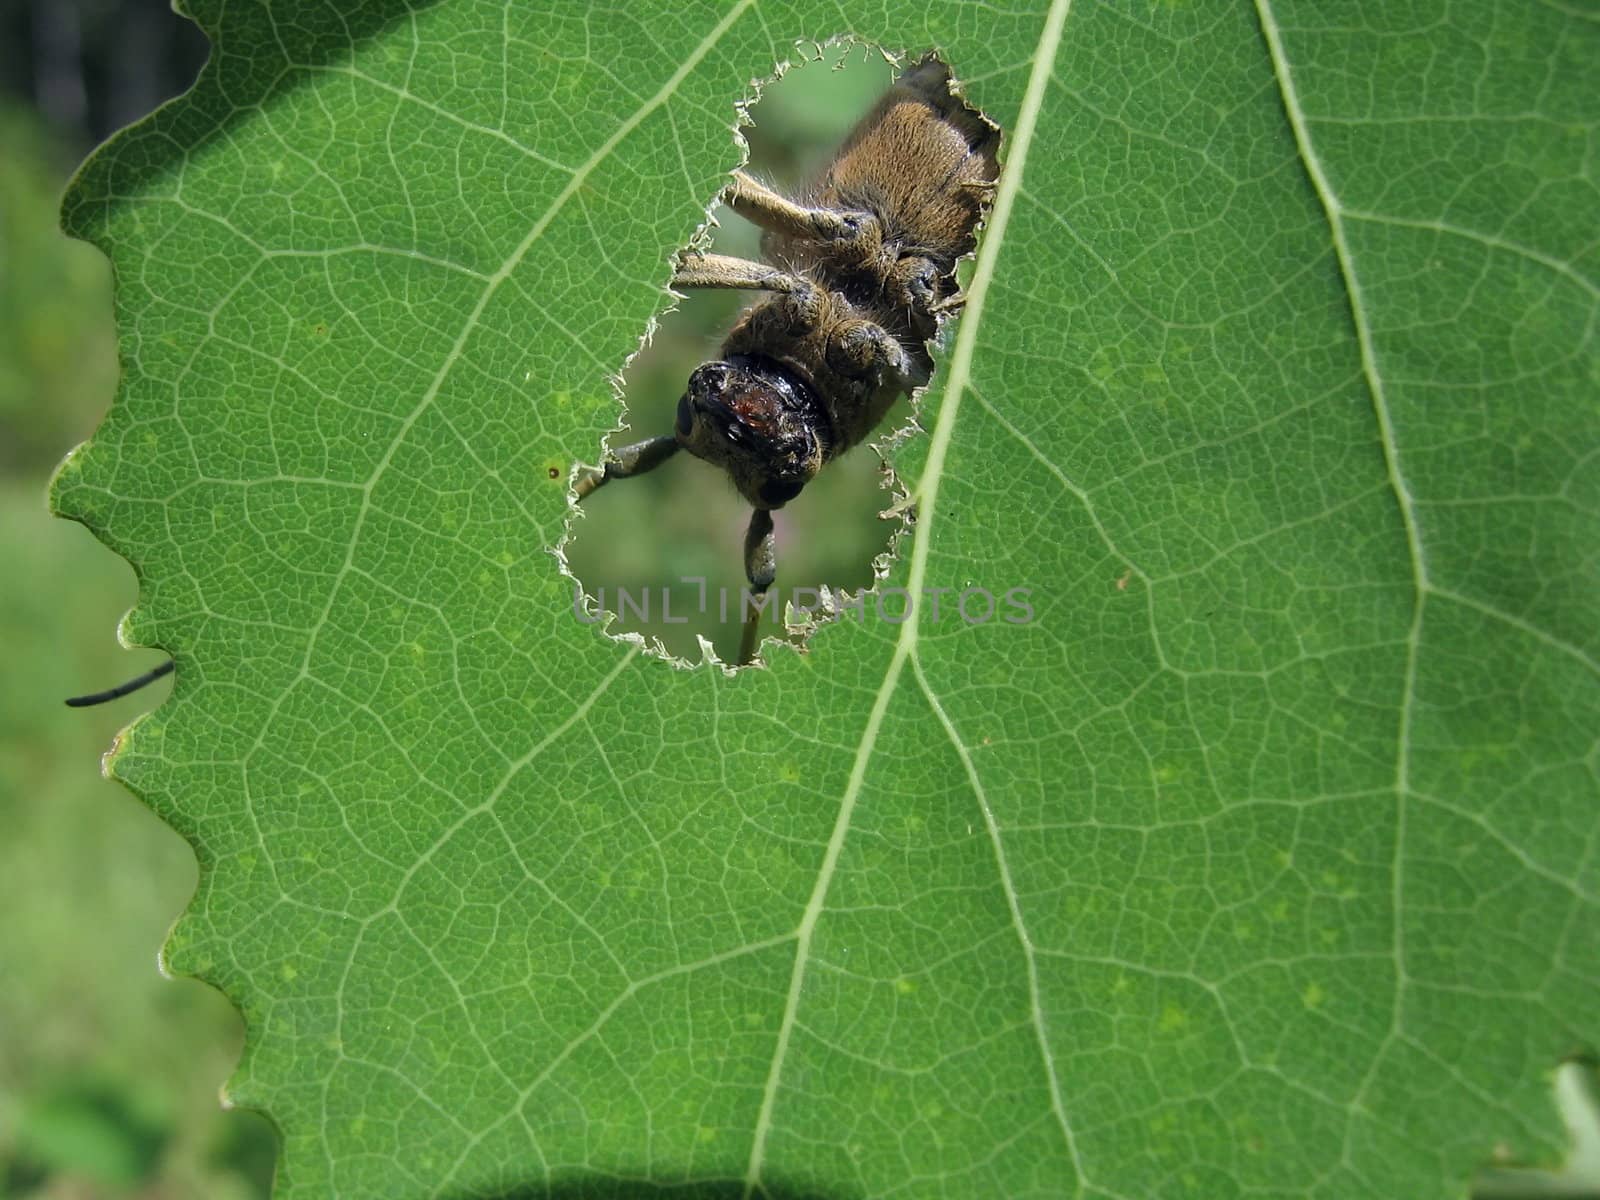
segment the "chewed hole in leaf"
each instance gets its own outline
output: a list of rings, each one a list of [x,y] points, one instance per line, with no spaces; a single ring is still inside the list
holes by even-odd
[[[599,490],[586,499],[563,547],[569,570],[604,611],[616,614],[610,634],[638,634],[676,658],[699,660],[698,638],[707,639],[724,662],[737,662],[741,639],[740,601],[747,588],[743,545],[752,510],[720,468],[682,452],[654,471]],[[827,588],[858,592],[873,585],[875,560],[888,553],[900,522],[881,518],[895,499],[880,455],[869,444],[856,447],[820,471],[800,498],[775,513],[778,571],[762,635],[800,639],[782,625],[784,606],[801,589]],[[739,133],[749,147],[748,171],[781,190],[790,191],[815,175],[895,78],[894,67],[869,46],[828,47],[817,60],[799,60],[763,87]],[[694,289],[660,320],[652,335],[622,372],[623,427],[607,439],[612,449],[672,431],[685,381],[698,365],[716,357],[717,347],[753,293]],[[760,230],[719,202],[710,210],[715,222],[705,231],[710,251],[760,261]],[[911,422],[910,404],[902,399],[867,441],[880,443]],[[729,166],[737,166],[739,150],[730,136]]]

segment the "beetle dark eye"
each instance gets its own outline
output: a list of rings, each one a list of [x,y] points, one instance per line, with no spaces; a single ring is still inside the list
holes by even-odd
[[[764,503],[776,506],[781,505],[795,498],[802,491],[804,484],[799,482],[773,480],[764,484],[759,491],[759,496]]]
[[[687,394],[681,396],[678,403],[676,419],[676,430],[679,436],[688,437],[692,430],[692,414]]]

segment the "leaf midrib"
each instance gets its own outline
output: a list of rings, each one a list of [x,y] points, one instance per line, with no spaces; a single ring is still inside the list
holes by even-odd
[[[907,589],[912,598],[921,594],[937,511],[937,496],[962,397],[969,384],[973,356],[988,293],[1025,170],[1026,159],[1051,77],[1071,0],[1052,0],[1032,60],[1032,67],[969,286],[925,467],[913,495],[921,516],[910,556]],[[812,893],[797,928],[794,965],[745,1174],[745,1200],[749,1199],[759,1184],[773,1109],[808,967],[811,940],[840,857],[884,717],[907,661],[916,655],[920,610],[914,602],[898,632],[894,653],[870,710]],[[1051,1094],[1052,1108],[1075,1166],[1079,1161],[1063,1103],[1039,1003],[1038,977],[1032,943],[1024,925],[996,826],[964,747],[924,679],[922,688],[966,767],[992,841],[1009,910],[1028,965],[1032,1020]],[[913,669],[922,678],[920,660]]]

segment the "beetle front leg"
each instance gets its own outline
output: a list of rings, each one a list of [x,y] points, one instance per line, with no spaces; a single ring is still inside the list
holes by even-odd
[[[745,537],[745,569],[754,593],[745,600],[746,611],[738,665],[746,665],[754,661],[759,635],[759,628],[767,593],[775,579],[776,571],[774,525],[771,511],[764,509],[755,509]]]
[[[585,468],[574,484],[575,496],[581,501],[604,484],[614,479],[633,477],[651,471],[669,458],[680,448],[676,438],[669,435],[649,439],[623,447],[611,452],[602,468]]]

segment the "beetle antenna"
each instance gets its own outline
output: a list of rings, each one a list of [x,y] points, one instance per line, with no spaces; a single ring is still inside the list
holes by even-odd
[[[68,707],[86,707],[102,704],[132,693],[169,674],[174,670],[175,663],[170,659],[158,666],[118,686],[100,692],[69,698],[65,702]]]

